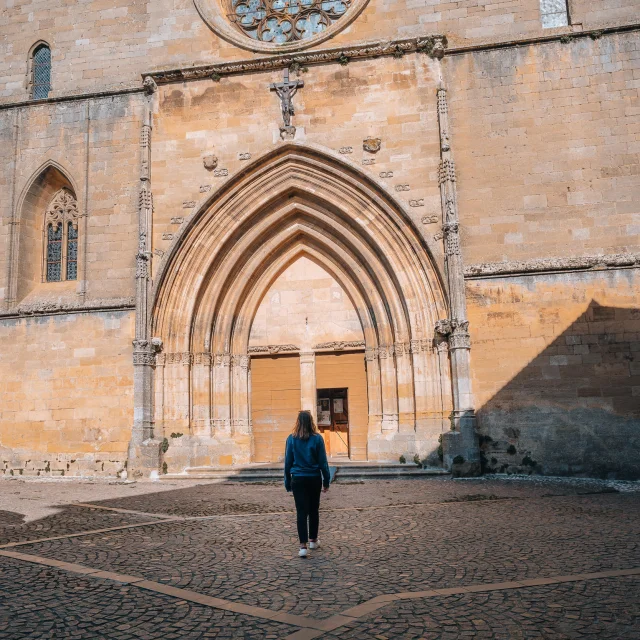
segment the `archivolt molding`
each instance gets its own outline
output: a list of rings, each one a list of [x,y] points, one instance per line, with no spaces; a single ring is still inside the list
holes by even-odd
[[[18,217],[22,211],[25,199],[29,191],[40,175],[44,174],[45,171],[51,168],[55,169],[60,172],[69,183],[78,203],[78,209],[83,212],[83,205],[81,196],[82,191],[73,176],[73,174],[68,163],[61,160],[50,158],[45,161],[36,169],[31,173],[24,185],[16,202],[15,212]]]
[[[8,254],[6,278],[6,302],[8,311],[12,310],[17,301],[18,276],[20,257],[20,230],[27,196],[40,176],[44,175],[47,170],[54,169],[60,173],[67,182],[76,201],[76,209],[79,218],[83,216],[85,209],[80,190],[67,163],[55,159],[49,158],[33,171],[23,186],[11,212],[9,232],[10,236]],[[80,235],[80,244],[82,245],[87,241],[84,233]],[[79,281],[84,276],[79,272]],[[45,209],[41,214],[45,216]]]
[[[429,247],[415,227],[410,214],[385,185],[379,184],[370,176],[363,173],[358,165],[324,148],[289,142],[257,159],[214,192],[208,194],[176,233],[171,245],[162,257],[154,282],[153,299],[157,314],[161,306],[158,302],[170,286],[166,280],[174,280],[180,269],[175,268],[175,259],[187,264],[183,247],[189,243],[199,243],[198,238],[204,234],[204,225],[211,226],[214,216],[220,220],[216,235],[231,229],[237,207],[245,210],[244,218],[255,215],[282,198],[290,197],[297,187],[299,192],[317,199],[326,189],[331,191],[326,200],[340,207],[345,194],[354,208],[373,209],[383,223],[376,226],[387,230],[392,237],[396,237],[400,228],[405,230],[404,238],[415,266],[431,273],[433,277],[429,287],[440,308],[444,308],[443,279],[440,266],[433,258]],[[194,268],[197,258],[191,257],[187,263]],[[200,250],[198,255],[205,255],[205,263],[209,258]],[[334,181],[341,186],[335,189]],[[160,320],[156,313],[155,324]],[[354,219],[360,218],[356,213]]]
[[[447,315],[442,284],[423,240],[401,208],[368,178],[334,159],[298,145],[284,145],[222,188],[187,222],[162,264],[155,290],[152,334],[163,339],[168,353],[202,353],[225,354],[225,358],[192,363],[191,384],[172,366],[166,379],[174,408],[164,414],[181,426],[193,415],[194,425],[220,425],[225,429],[250,424],[248,367],[242,366],[248,356],[251,326],[261,300],[280,273],[303,254],[319,264],[338,281],[352,301],[360,319],[368,352],[376,360],[367,368],[370,424],[382,425],[382,430],[397,430],[399,423],[410,429],[419,416],[435,415],[440,408],[432,405],[440,395],[428,387],[437,367],[432,351],[414,348],[430,341],[436,320]]]

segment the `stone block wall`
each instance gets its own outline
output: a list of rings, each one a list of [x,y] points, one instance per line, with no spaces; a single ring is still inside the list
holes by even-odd
[[[435,94],[438,77],[437,63],[424,54],[412,54],[399,59],[388,57],[375,60],[356,60],[343,67],[339,64],[311,67],[299,76],[306,84],[295,96],[296,143],[316,147],[356,166],[403,204],[417,228],[423,231],[433,255],[442,258],[442,244],[434,240],[436,216],[440,216],[438,129]],[[167,251],[181,223],[233,178],[281,143],[279,128],[281,117],[279,100],[269,88],[270,83],[282,81],[282,70],[265,73],[226,77],[215,83],[201,81],[160,86],[155,102],[152,165],[154,209],[153,248]],[[374,155],[363,151],[363,140],[369,136],[382,138],[381,150]],[[203,157],[210,154],[217,156],[217,168],[209,171],[203,166]]]
[[[78,304],[78,294],[84,294],[85,300],[132,297],[134,293],[135,252],[137,245],[137,206],[139,185],[141,97],[125,95],[99,99],[40,105],[17,111],[0,111],[3,144],[1,149],[3,168],[0,174],[6,188],[0,199],[0,237],[2,244],[0,263],[3,268],[0,301],[7,302],[6,277],[10,252],[10,232],[12,220],[21,222],[45,213],[27,211],[30,204],[27,196],[31,186],[48,166],[53,166],[64,176],[77,199],[80,211],[86,216],[86,254],[79,256],[79,279],[70,290],[61,283],[42,283],[38,286],[20,290],[29,292],[29,300],[16,298],[12,304],[36,307],[40,301],[56,299],[65,304]],[[14,256],[15,263],[26,261],[42,263],[42,219],[33,221],[38,230],[37,242],[32,255]],[[86,278],[81,280],[86,258]],[[82,221],[79,234],[85,234]],[[16,238],[21,234],[18,225]]]
[[[133,417],[132,388],[133,383],[132,346],[134,314],[130,311],[87,314],[64,314],[42,317],[0,319],[0,473],[15,475],[115,475],[124,470]]]
[[[43,3],[36,0],[8,0],[0,20],[0,102],[29,99],[27,77],[29,52],[38,40],[45,40],[52,48],[52,96],[58,96],[139,86],[141,73],[155,70],[245,58],[252,55],[217,36],[200,16],[192,0],[118,0],[114,2],[74,3],[58,0]],[[343,46],[357,42],[423,36],[435,33],[446,33],[453,44],[462,45],[543,35],[539,0],[519,0],[510,4],[499,0],[460,0],[449,2],[403,0],[399,2],[369,0],[359,17],[348,27],[329,40],[320,44],[319,48]],[[576,28],[594,28],[611,23],[632,22],[637,20],[637,5],[631,0],[572,0],[570,9]]]
[[[582,38],[569,42],[497,50],[446,59],[454,149],[458,172],[458,186],[465,264],[638,251],[640,238],[640,46],[637,32],[604,36],[597,40]]]
[[[637,478],[640,474],[640,302],[638,295],[640,278],[636,269],[472,280],[467,283],[472,350],[473,377],[485,471],[494,472]]]

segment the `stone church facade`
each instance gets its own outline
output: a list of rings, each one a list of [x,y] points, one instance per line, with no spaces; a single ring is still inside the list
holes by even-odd
[[[314,412],[334,459],[396,463],[401,455],[468,475],[484,472],[578,474],[627,478],[640,477],[640,6],[636,0],[454,0],[251,0],[123,0],[77,4],[65,1],[10,0],[0,19],[0,466],[5,475],[149,475],[281,461],[284,441],[300,408]]]

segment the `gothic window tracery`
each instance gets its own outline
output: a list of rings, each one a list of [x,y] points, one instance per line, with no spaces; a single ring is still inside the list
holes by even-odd
[[[51,90],[51,50],[49,46],[45,44],[39,44],[33,51],[31,62],[31,99],[47,99]]]
[[[260,41],[277,44],[282,44],[307,39],[325,30],[347,12],[351,4],[351,0],[232,0],[232,13],[229,18],[246,34],[252,38]]]
[[[58,282],[64,280],[77,280],[78,239],[78,224],[79,214],[76,197],[67,189],[63,188],[55,194],[46,211],[44,227],[45,231],[45,270],[44,277],[47,282]]]

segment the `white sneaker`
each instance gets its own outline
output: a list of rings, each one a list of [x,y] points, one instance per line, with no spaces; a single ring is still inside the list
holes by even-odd
[[[313,550],[318,548],[320,545],[319,540],[314,541],[316,542],[309,542],[309,548]]]
[[[308,550],[305,548],[300,548],[299,551],[299,557],[307,557],[308,553]]]

